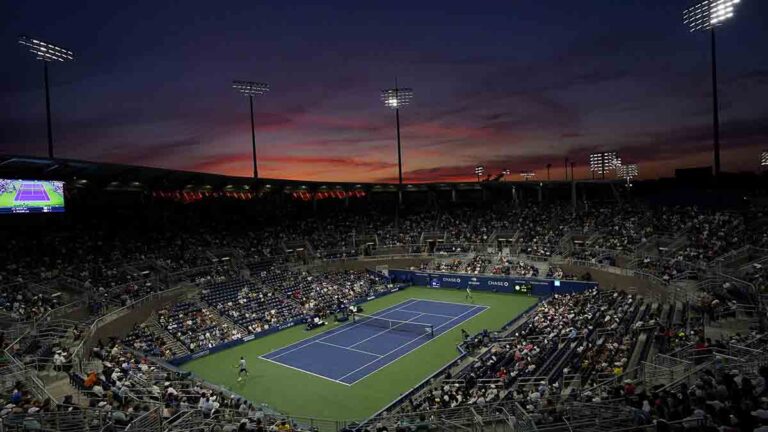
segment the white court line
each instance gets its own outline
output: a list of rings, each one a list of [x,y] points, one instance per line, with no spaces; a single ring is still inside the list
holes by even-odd
[[[322,337],[270,358],[265,357],[268,353],[258,357],[272,363],[280,365],[302,372],[334,382],[350,386],[380,370],[413,351],[413,349],[393,359],[381,367],[353,382],[349,384],[276,361],[274,359],[281,357],[286,354],[296,351],[317,342],[333,345],[322,341],[335,335],[346,331],[361,324],[353,323],[332,329],[322,334],[311,336],[296,342],[293,344],[299,344],[322,335]],[[467,307],[471,306],[466,304],[414,298],[409,298],[400,303],[381,310],[376,312],[372,316],[380,317],[399,311],[404,311],[400,308],[406,307],[416,302],[429,302],[442,303]],[[421,335],[416,338],[397,348],[384,355],[365,353],[379,356],[379,358],[348,374],[342,377],[342,379],[356,372],[405,346],[427,335]],[[433,331],[441,328],[453,321],[481,307],[482,309],[481,313],[488,309],[488,306],[473,305],[470,309],[433,329]],[[441,334],[436,337],[439,337],[463,323],[464,319]],[[351,349],[339,345],[340,348]],[[284,347],[271,352],[280,351]],[[405,311],[412,313],[419,313],[417,312]]]
[[[403,309],[397,309],[400,311],[412,313],[419,313],[423,315],[437,316],[440,317],[449,318],[453,319],[457,316],[439,314],[424,312],[415,311]]]
[[[380,335],[388,332],[411,321],[424,315],[423,313],[419,313],[421,314],[415,316],[408,320],[402,322],[381,332],[375,334],[352,345],[349,347],[353,347],[367,341]],[[427,324],[425,323],[420,323],[416,322],[415,324]],[[400,311],[400,309],[397,310]]]
[[[259,357],[262,359],[280,366],[286,367],[291,369],[305,373],[330,381],[347,386],[351,386],[352,385],[321,375],[302,369],[292,366],[278,362],[263,357]]]
[[[310,345],[316,342],[322,341],[326,339],[349,330],[360,325],[359,323],[348,323],[348,324],[337,327],[326,332],[314,335],[298,341],[291,345],[297,345],[314,338],[318,338],[313,340],[308,343],[282,353],[271,358],[274,359],[281,357],[286,354],[290,353]],[[399,305],[394,305],[375,313],[381,314],[374,316],[380,317],[397,311],[400,309],[386,310]],[[271,352],[280,351],[286,347],[284,347]],[[410,300],[408,300],[401,303],[406,303]],[[270,353],[264,354],[269,356]]]
[[[474,311],[479,308],[481,308],[481,313],[489,308],[486,306],[474,306],[472,308],[457,316],[453,319],[433,329],[433,331],[438,330],[453,321],[465,315]],[[398,360],[402,357],[414,351],[415,350],[410,350],[391,360],[381,367],[362,377],[350,384],[353,384],[375,373]],[[382,358],[420,339],[427,335],[421,335],[387,353],[381,356]],[[374,363],[381,359],[377,359],[340,378],[343,379]],[[435,339],[449,332],[449,331],[465,322],[467,320],[462,320],[435,338]],[[473,316],[479,315],[479,313]]]
[[[446,304],[457,305],[467,307],[481,306],[483,305],[478,305],[462,303],[451,302],[435,300],[427,299],[415,299],[411,298],[414,300],[425,302],[445,303]]]
[[[484,309],[479,313],[481,313],[489,308],[486,306],[473,306],[472,308],[466,311],[452,320],[432,329],[434,330],[438,330],[453,321],[469,313],[474,311],[478,308]],[[413,351],[413,349],[393,359],[386,364],[352,383],[353,384],[367,377],[393,363],[397,360]],[[409,345],[427,335],[421,335],[383,355],[382,358],[404,347]],[[345,378],[380,360],[380,358],[366,364],[359,368],[339,378],[340,380]],[[436,337],[439,337],[447,333],[454,328],[462,324],[466,320],[462,320],[455,325]]]
[[[318,342],[313,342],[315,343],[327,345],[332,346],[338,348],[344,349],[357,352],[374,356],[379,357],[383,356],[382,355],[373,353],[366,351],[356,349],[349,347],[347,347],[340,345],[329,343],[322,341],[316,341]],[[313,345],[311,344],[310,344],[306,346]]]
[[[321,341],[354,328],[358,327],[361,323],[348,323],[320,334],[316,334],[296,342],[287,346],[299,345],[300,346],[284,352],[270,358],[275,359],[281,357],[286,354],[290,353],[310,345],[315,342]],[[387,310],[396,307],[398,307],[404,303],[407,303],[413,299],[409,299],[396,305],[394,305],[376,312],[380,315],[371,315],[373,316],[380,317],[398,311],[399,309]],[[282,347],[269,353],[265,354],[261,357],[270,355],[270,354],[281,350],[287,347]],[[304,345],[299,344],[314,338],[317,338]]]

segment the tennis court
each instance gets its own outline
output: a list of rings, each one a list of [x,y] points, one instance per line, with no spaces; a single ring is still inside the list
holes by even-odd
[[[263,355],[259,358],[290,368],[345,385],[352,385],[383,368],[439,336],[486,310],[487,306],[465,304],[419,299],[410,299],[379,311],[370,316],[358,315],[354,321]]]
[[[15,196],[15,201],[50,201],[49,195],[42,184],[35,182],[22,182]]]

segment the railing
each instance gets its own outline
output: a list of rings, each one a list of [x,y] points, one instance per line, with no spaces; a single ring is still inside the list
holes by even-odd
[[[658,353],[653,363],[643,361],[643,381],[649,388],[660,383],[670,383],[689,373],[693,367],[693,363],[689,361],[667,356]]]
[[[74,407],[70,410],[65,406],[59,406],[57,410],[40,412],[33,414],[26,413],[12,414],[0,420],[0,430],[10,432],[35,430],[41,432],[100,432],[113,424],[110,411],[80,407]]]
[[[648,280],[654,284],[658,287],[664,287],[669,284],[661,278],[655,275],[639,270],[633,270],[632,275],[640,279]]]
[[[85,372],[82,367],[87,359],[86,344],[90,343],[97,330],[102,326],[126,314],[132,310],[137,306],[152,300],[160,298],[177,291],[187,288],[188,287],[182,284],[164,291],[154,292],[127,305],[96,319],[84,333],[79,344],[73,349],[72,356],[72,360],[73,370],[81,373]]]
[[[164,423],[165,428],[167,432],[185,432],[194,430],[202,424],[203,420],[202,412],[198,410],[191,410],[187,411],[184,411],[177,414]]]
[[[133,421],[126,427],[125,432],[164,432],[162,410],[160,407],[156,407],[139,417]]]
[[[394,414],[385,416],[381,415],[368,420],[356,430],[361,431],[369,425],[381,423],[393,430],[399,425],[405,424],[410,425],[419,418],[424,418],[430,423],[443,423],[455,426],[458,425],[470,428],[474,425],[498,422],[508,422],[510,413],[514,413],[516,418],[524,418],[523,424],[527,424],[528,417],[515,401],[507,401],[479,406],[464,405],[452,408],[427,411]],[[521,428],[517,431],[533,430]]]

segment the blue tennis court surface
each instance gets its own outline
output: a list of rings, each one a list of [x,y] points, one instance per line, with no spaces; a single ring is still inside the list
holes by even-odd
[[[361,321],[348,323],[329,331],[324,332],[261,356],[262,359],[339,383],[347,385],[352,385],[430,341],[432,337],[428,331],[406,331],[384,328]],[[413,323],[429,324],[433,326],[434,337],[437,337],[487,309],[487,306],[482,306],[417,299],[410,299],[372,314],[376,317]]]
[[[14,199],[14,201],[49,201],[50,199],[47,192],[42,184],[31,182],[23,182],[18,190]]]

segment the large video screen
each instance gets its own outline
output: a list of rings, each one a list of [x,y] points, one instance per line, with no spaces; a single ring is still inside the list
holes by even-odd
[[[0,213],[50,213],[65,212],[64,183],[59,181],[18,180],[6,179],[0,179]]]

